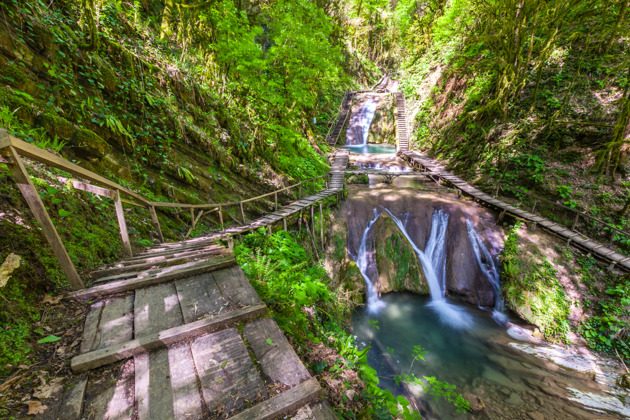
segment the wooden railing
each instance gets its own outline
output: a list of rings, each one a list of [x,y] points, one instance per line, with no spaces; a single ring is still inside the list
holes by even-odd
[[[579,210],[525,191],[512,192],[497,184],[490,187],[485,191],[508,203],[522,208],[532,213],[541,215],[551,221],[562,225],[577,233],[581,234],[610,248],[614,248],[626,255],[630,252],[630,232],[618,228],[594,216]]]
[[[332,119],[327,132],[324,138],[326,142],[327,140],[328,142],[329,136],[336,125],[338,120],[340,117],[345,103],[347,98],[352,92],[352,91],[348,89],[345,93],[343,97],[338,110],[336,114],[333,119]]]
[[[246,223],[244,205],[273,196],[275,211],[279,208],[278,200],[280,195],[288,195],[297,189],[297,199],[302,198],[303,189],[310,186],[314,194],[317,190],[317,181],[326,178],[323,184],[324,189],[328,187],[327,175],[318,176],[272,192],[244,200],[225,203],[191,204],[162,202],[154,202],[118,184],[68,161],[47,151],[9,135],[6,130],[0,130],[0,162],[7,165],[16,183],[43,232],[69,281],[74,290],[82,289],[84,285],[60,238],[56,229],[20,157],[25,157],[79,177],[82,180],[69,180],[74,188],[114,200],[115,209],[122,241],[126,255],[132,257],[132,252],[122,203],[148,209],[160,241],[165,242],[157,215],[156,209],[161,208],[183,209],[190,212],[191,224],[186,237],[190,235],[202,216],[209,213],[218,212],[221,230],[224,230],[223,209],[232,206],[239,206],[242,224]]]

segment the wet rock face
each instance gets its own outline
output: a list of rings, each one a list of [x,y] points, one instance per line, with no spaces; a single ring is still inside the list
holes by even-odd
[[[385,211],[386,209],[403,222],[409,236],[420,250],[424,251],[431,231],[433,211],[441,210],[449,215],[445,243],[446,263],[443,268],[447,295],[458,295],[462,300],[475,305],[494,306],[495,297],[492,285],[480,267],[469,239],[466,219],[474,227],[495,260],[502,247],[501,229],[495,226],[493,216],[484,209],[471,203],[436,195],[401,189],[377,189],[358,193],[343,204],[348,226],[348,248],[350,255],[356,256],[365,227],[375,216],[374,209],[382,214],[374,225],[370,234],[367,250],[372,253],[369,257],[373,264],[368,271],[369,277],[381,293],[405,290],[427,295],[429,291],[422,267],[411,245]]]

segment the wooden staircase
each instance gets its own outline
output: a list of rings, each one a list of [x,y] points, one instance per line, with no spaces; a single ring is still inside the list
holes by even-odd
[[[333,129],[328,135],[326,139],[327,143],[331,146],[335,146],[339,139],[340,134],[345,124],[351,109],[352,100],[354,96],[354,92],[348,91],[344,97],[338,117]]]
[[[397,92],[395,93],[397,108],[397,127],[398,147],[398,151],[408,151],[409,149],[408,128],[406,120],[406,108],[405,97],[402,92]]]
[[[270,419],[281,418],[336,419],[329,404],[322,397],[319,382],[310,375],[273,319],[236,262],[230,250],[216,244],[191,244],[176,248],[160,246],[97,272],[100,284],[71,294],[74,298],[89,301],[80,353],[71,360],[71,368],[76,375],[41,418],[88,419]]]

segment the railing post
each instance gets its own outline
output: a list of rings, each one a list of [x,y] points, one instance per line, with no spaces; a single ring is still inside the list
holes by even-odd
[[[613,243],[615,235],[615,233],[614,229],[611,229],[611,235],[609,241],[608,246],[611,247]]]
[[[320,221],[320,233],[322,246],[322,250],[324,250],[324,235],[323,214],[322,203],[320,199],[319,203]]]
[[[222,206],[220,205],[218,206],[219,218],[221,227],[221,231],[225,230],[224,227],[224,223],[222,211]]]
[[[572,231],[575,231],[579,218],[580,214],[578,213],[576,213],[576,216],[572,226]]]
[[[276,211],[278,211],[278,195],[276,191],[274,194],[275,210]]]
[[[160,224],[157,215],[156,211],[154,206],[149,206],[149,209],[151,216],[152,221],[156,228],[158,236],[162,244],[163,242],[164,244],[164,239]]]
[[[298,200],[301,199],[302,191],[302,189],[301,182],[298,186]]]
[[[242,200],[239,204],[240,206],[240,210],[242,218],[242,223],[245,224],[246,222],[245,216],[244,214],[243,203]]]
[[[58,234],[47,211],[30,178],[19,156],[13,147],[9,146],[6,150],[11,161],[7,165],[30,209],[41,228],[64,272],[73,290],[83,289],[85,287]],[[8,134],[0,132],[0,140]]]
[[[314,177],[312,181],[313,189],[313,194],[317,193],[316,192],[316,181]]]
[[[314,205],[311,205],[311,224],[313,236],[314,236],[315,232],[315,228],[314,211]]]
[[[535,200],[533,205],[532,208],[531,212],[533,213],[535,210],[538,200]]]
[[[121,236],[125,253],[128,257],[132,257],[133,255],[128,234],[122,203],[120,196],[120,192],[117,188],[115,191],[115,209],[120,231]]]

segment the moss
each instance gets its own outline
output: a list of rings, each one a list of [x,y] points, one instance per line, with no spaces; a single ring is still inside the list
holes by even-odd
[[[111,146],[104,140],[102,138],[92,131],[87,129],[78,129],[72,137],[71,142],[74,146],[80,148],[74,152],[80,157],[93,156],[99,157],[108,154],[111,150]]]
[[[0,68],[0,72],[3,80],[13,86],[18,86],[26,82],[28,79],[27,75],[24,72],[18,65],[12,63],[4,67]]]
[[[111,92],[115,92],[119,84],[119,80],[117,75],[113,69],[103,63],[102,62],[100,69],[101,79],[105,89]]]
[[[342,232],[336,232],[333,238],[334,246],[333,257],[338,261],[342,261],[346,255],[346,240]]]
[[[4,89],[0,89],[0,104],[5,105],[12,111],[14,111],[16,116],[18,117],[20,121],[28,125],[33,125],[35,117],[32,108],[32,104],[28,102],[24,99],[18,96],[13,94],[8,90]]]
[[[77,128],[64,118],[52,114],[42,113],[36,118],[36,125],[43,128],[52,139],[56,136],[63,140],[70,140],[77,130]]]

